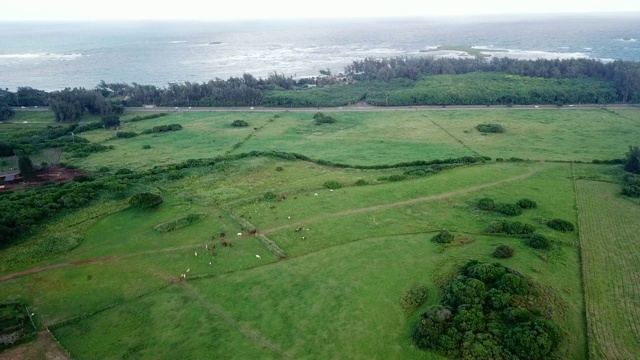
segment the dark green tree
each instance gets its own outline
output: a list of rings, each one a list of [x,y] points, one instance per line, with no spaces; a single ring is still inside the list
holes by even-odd
[[[0,104],[0,121],[5,120],[7,120],[15,115],[15,113],[13,109],[7,105],[3,104]]]
[[[640,147],[636,146],[629,146],[629,150],[626,154],[624,165],[625,170],[633,173],[640,174]]]
[[[118,115],[108,115],[101,118],[102,124],[106,127],[116,127],[120,125],[120,120]]]
[[[18,155],[18,164],[20,172],[22,178],[26,180],[30,180],[36,177],[36,172],[31,161],[30,157],[23,153]]]

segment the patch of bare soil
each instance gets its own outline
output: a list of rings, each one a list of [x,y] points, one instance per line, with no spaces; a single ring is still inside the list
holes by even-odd
[[[36,359],[51,360],[70,360],[70,357],[66,353],[53,338],[49,332],[45,330],[38,333],[37,338],[29,343],[23,344],[0,353],[0,360],[32,360]]]

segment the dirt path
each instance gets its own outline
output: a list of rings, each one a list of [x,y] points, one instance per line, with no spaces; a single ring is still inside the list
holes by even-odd
[[[15,347],[4,352],[0,353],[0,360],[28,360],[35,359],[58,360],[69,360],[70,358],[64,350],[57,343],[49,332],[45,330],[38,333],[36,340]]]
[[[292,359],[292,357],[284,352],[279,344],[274,343],[264,336],[256,329],[246,324],[241,323],[235,320],[232,316],[222,309],[219,305],[209,302],[188,283],[183,283],[183,288],[187,294],[197,301],[208,310],[211,315],[221,319],[230,326],[239,331],[243,335],[255,343],[276,353],[285,359]]]
[[[469,187],[448,192],[400,201],[392,203],[377,205],[363,208],[347,210],[324,215],[320,217],[310,218],[300,222],[285,225],[274,228],[261,230],[260,233],[265,234],[271,233],[282,229],[294,227],[316,222],[331,218],[382,210],[436,200],[443,199],[457,195],[465,194],[515,181],[522,180],[535,174],[538,171],[529,170],[529,172],[491,183]]]

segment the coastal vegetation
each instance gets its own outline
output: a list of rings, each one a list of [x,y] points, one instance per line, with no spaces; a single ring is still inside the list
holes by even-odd
[[[324,70],[316,77],[298,79],[278,73],[272,73],[266,78],[256,78],[249,74],[224,80],[216,79],[201,83],[169,83],[165,87],[137,84],[99,82],[95,89],[71,88],[49,93],[26,87],[19,88],[15,93],[8,90],[0,90],[0,106],[49,106],[59,122],[75,122],[85,114],[96,114],[104,116],[122,114],[123,106],[136,107],[147,105],[178,107],[204,106],[324,107],[335,107],[364,102],[375,106],[452,105],[501,105],[552,104],[557,105],[587,103],[640,103],[640,63],[620,60],[606,63],[591,59],[521,60],[506,58],[436,58],[425,56],[357,60],[346,66],[343,73],[336,75]],[[0,112],[4,118],[9,116],[8,109]]]
[[[16,111],[15,121],[1,124],[0,142],[10,155],[1,159],[9,168],[16,149],[31,157],[37,175],[35,181],[11,183],[0,194],[0,302],[28,304],[38,331],[46,327],[73,358],[224,358],[231,354],[239,358],[482,358],[624,358],[639,351],[633,329],[639,325],[637,304],[621,288],[634,295],[636,273],[637,201],[619,195],[625,173],[623,156],[637,143],[640,110],[612,108],[568,111],[553,109],[415,111],[323,111],[317,118],[330,116],[337,121],[316,125],[315,111],[136,112],[128,109],[119,116],[118,131],[102,124],[102,114],[84,114],[79,124],[58,123],[51,112]],[[55,183],[38,180],[43,153],[58,148],[62,165],[82,172],[71,179]],[[475,128],[479,124],[501,124],[505,133],[484,135]],[[139,136],[114,140],[117,132],[133,132]],[[244,120],[250,127],[230,127],[233,120]]]

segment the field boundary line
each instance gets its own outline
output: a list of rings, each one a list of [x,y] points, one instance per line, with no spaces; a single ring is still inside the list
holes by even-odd
[[[583,299],[584,310],[583,314],[585,326],[586,336],[585,336],[587,360],[592,358],[591,350],[592,346],[590,339],[591,337],[591,328],[589,323],[588,308],[587,303],[588,299],[586,282],[585,277],[585,265],[583,259],[584,255],[583,244],[583,233],[580,228],[581,227],[580,220],[580,208],[578,204],[578,198],[577,179],[575,173],[574,163],[572,161],[569,168],[571,168],[572,182],[574,193],[574,206],[576,218],[576,228],[579,240],[578,243],[579,250],[578,255],[580,266],[580,275]]]
[[[467,149],[478,156],[482,156],[481,154],[474,150],[466,144],[452,134],[443,127],[435,122],[434,120],[430,119],[429,120],[429,121],[439,128]]]
[[[245,218],[239,216],[234,213],[232,209],[228,208],[222,211],[226,211],[229,216],[239,223],[241,227],[245,230],[254,232],[255,235],[270,252],[282,259],[286,258],[287,256],[284,250],[277,245],[277,244],[262,233],[258,232],[257,227]]]
[[[425,196],[406,200],[354,209],[331,213],[321,217],[310,218],[306,220],[260,231],[263,235],[291,227],[304,225],[309,223],[313,223],[327,219],[342,216],[359,214],[373,211],[384,210],[407,205],[411,205],[430,201],[444,199],[453,196],[464,194],[472,193],[477,191],[515,181],[521,180],[531,176],[541,170],[529,170],[528,172],[498,181],[464,188],[438,194]]]
[[[256,329],[245,324],[243,324],[236,320],[219,305],[208,301],[192,286],[184,282],[182,287],[188,295],[202,305],[212,315],[221,319],[230,326],[238,331],[249,340],[253,341],[259,345],[272,351],[280,355],[286,359],[293,359],[292,357],[284,352],[279,344],[273,342],[263,335]]]
[[[53,333],[50,331],[48,327],[45,327],[46,331],[51,337],[62,351],[68,356],[68,359],[72,359],[73,357],[72,355],[67,348],[63,346]]]
[[[55,264],[46,265],[0,276],[0,283],[6,281],[16,278],[32,274],[43,272],[60,268],[70,267],[89,264],[99,264],[99,263],[115,261],[132,257],[150,254],[174,251],[201,247],[201,244],[191,244],[187,245],[171,247],[160,249],[147,250],[134,253],[108,256],[88,259]]]

